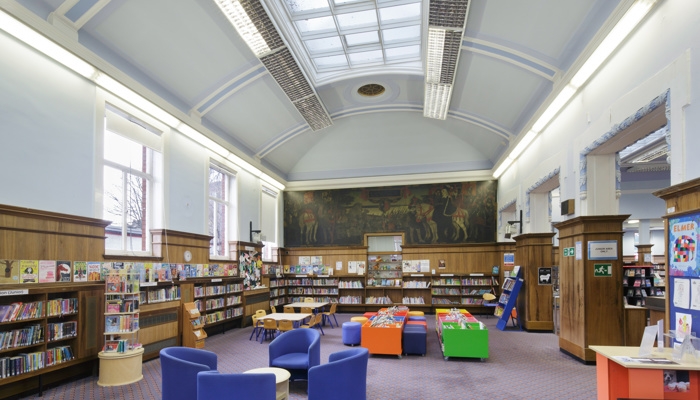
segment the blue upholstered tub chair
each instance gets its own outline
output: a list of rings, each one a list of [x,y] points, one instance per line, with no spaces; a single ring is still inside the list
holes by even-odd
[[[269,344],[269,366],[281,368],[288,370],[291,375],[290,380],[301,379],[307,379],[309,368],[320,364],[320,333],[313,329],[295,329],[277,337]]]
[[[368,349],[360,347],[332,353],[329,357],[329,363],[310,368],[308,374],[308,400],[362,400],[366,399],[367,373],[369,354]]]
[[[215,371],[200,372],[197,376],[197,400],[276,400],[276,379],[274,374],[270,373],[257,374],[251,373],[243,373],[221,374]]]
[[[169,347],[161,350],[160,353],[162,384],[161,388],[163,400],[192,400],[197,398],[197,373],[204,371],[215,371],[217,368],[217,355],[212,352],[204,350],[184,347]]]

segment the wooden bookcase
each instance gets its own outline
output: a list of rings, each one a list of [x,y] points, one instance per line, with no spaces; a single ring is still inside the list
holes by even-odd
[[[17,318],[4,322],[0,322],[0,333],[16,332],[33,327],[40,327],[44,335],[38,335],[34,341],[13,347],[0,350],[0,360],[18,357],[24,353],[30,354],[35,353],[41,354],[45,361],[35,369],[30,371],[0,378],[0,390],[3,397],[16,395],[29,390],[42,390],[44,385],[56,382],[64,379],[68,370],[72,374],[88,373],[92,368],[103,343],[102,333],[103,325],[93,321],[103,321],[102,317],[104,288],[102,284],[57,283],[52,284],[12,285],[0,285],[0,306],[6,306],[15,303],[36,303],[42,309],[34,315],[23,319]],[[70,354],[70,357],[57,357],[59,353],[63,356]],[[50,366],[49,360],[56,360]]]
[[[654,284],[654,265],[640,265],[638,266],[623,266],[623,271],[624,275],[623,282],[623,300],[626,305],[637,306],[645,306],[647,297],[653,296],[657,296],[657,289]]]
[[[242,319],[244,307],[242,279],[237,277],[221,277],[219,278],[205,278],[199,279],[193,285],[193,302],[202,315],[205,330],[215,326],[220,325],[224,332],[228,322]]]

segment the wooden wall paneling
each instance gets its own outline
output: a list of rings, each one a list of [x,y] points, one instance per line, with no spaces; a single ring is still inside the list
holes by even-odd
[[[595,362],[595,353],[587,347],[591,345],[603,345],[620,346],[624,344],[624,310],[622,298],[622,281],[623,277],[622,262],[622,223],[630,215],[611,215],[609,216],[590,216],[578,217],[554,225],[559,231],[561,247],[575,247],[576,242],[582,242],[582,258],[578,260],[574,257],[560,257],[560,277],[561,321],[560,348],[584,362]],[[617,260],[588,260],[588,243],[592,241],[617,240]],[[612,264],[612,277],[594,277],[595,264]]]
[[[518,311],[522,317],[522,322],[526,330],[553,330],[553,300],[552,285],[539,285],[539,267],[552,267],[552,239],[555,234],[550,232],[548,233],[533,233],[520,235],[515,237],[516,243],[515,264],[520,266],[524,283],[521,287],[518,297]]]
[[[637,260],[636,264],[639,265],[650,265],[652,264],[651,260],[646,262],[644,261],[645,257],[645,254],[651,254],[651,249],[653,246],[653,244],[640,244],[635,246],[637,249]]]
[[[647,326],[647,309],[643,307],[627,306],[625,309],[625,321],[624,344],[626,346],[631,346],[636,347],[640,346],[645,327]]]
[[[104,312],[105,308],[104,289],[104,285],[93,285],[94,289],[80,291],[79,298],[79,337],[80,337],[77,354],[79,354],[79,358],[95,356],[101,351],[104,345]]]
[[[161,229],[154,229],[150,231],[152,236],[152,246],[153,256],[162,258],[165,263],[179,263],[206,264],[210,263],[209,256],[209,252],[211,236],[171,230]],[[184,252],[189,250],[192,254],[192,260],[188,262],[184,258]]]
[[[665,230],[664,250],[669,248],[668,238],[669,234],[668,219],[682,214],[700,211],[700,178],[696,178],[655,192],[652,194],[664,200],[666,204],[667,214],[663,216],[664,220]],[[669,281],[670,277],[669,272],[668,251],[665,250],[664,262],[665,266],[665,285],[666,301],[665,310],[665,331],[671,330],[669,318],[670,316],[669,297]]]
[[[489,243],[485,244],[443,245],[403,245],[403,260],[421,260],[426,259],[430,260],[430,265],[431,273],[434,268],[436,274],[445,273],[463,274],[476,273],[484,273],[491,274],[493,266],[502,264],[502,256],[503,252],[498,243]],[[446,268],[441,270],[438,267],[439,260],[445,260]]]
[[[109,223],[109,221],[29,209],[4,205],[0,205],[0,259],[60,260],[83,261],[99,261],[103,259],[105,234],[104,229]]]

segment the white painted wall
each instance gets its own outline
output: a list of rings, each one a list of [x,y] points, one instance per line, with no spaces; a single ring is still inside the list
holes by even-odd
[[[89,217],[95,217],[93,160],[95,108],[95,88],[93,84],[4,34],[0,32],[0,159],[2,163],[0,170],[0,204],[5,204]]]
[[[660,1],[647,18],[593,78],[582,89],[499,180],[498,203],[503,205],[517,195],[519,209],[524,202],[524,190],[556,168],[560,167],[562,199],[575,198],[577,213],[564,219],[587,214],[585,201],[582,202],[579,186],[579,155],[583,149],[658,96],[670,89],[672,153],[671,185],[700,177],[700,158],[694,155],[692,149],[700,148],[700,107],[690,103],[691,94],[700,91],[700,80],[690,78],[700,72],[700,2]],[[614,191],[614,187],[606,189]]]
[[[96,204],[95,159],[96,135],[95,131],[97,92],[95,85],[0,32],[0,141],[0,158],[4,164],[0,171],[0,204],[4,204],[81,216],[99,218],[102,210]],[[209,162],[212,153],[178,132],[173,130],[166,138],[164,148],[164,222],[153,228],[164,228],[199,234],[207,234],[207,186]],[[256,228],[260,223],[260,179],[246,172],[239,171],[236,178],[238,182],[238,225],[234,227],[234,239],[248,240],[248,223],[252,220]]]

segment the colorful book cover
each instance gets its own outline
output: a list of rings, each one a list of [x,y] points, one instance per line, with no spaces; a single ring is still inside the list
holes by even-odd
[[[209,264],[209,276],[219,276],[219,265],[217,264]]]
[[[120,311],[120,303],[118,302],[108,302],[107,305],[107,313],[119,313]]]
[[[20,260],[20,283],[38,283],[38,260]]]
[[[178,265],[173,263],[169,264],[170,268],[170,272],[171,280],[174,280],[178,278],[179,274]]]
[[[73,281],[76,282],[83,282],[87,281],[87,262],[81,261],[75,261],[73,267]]]
[[[39,283],[56,282],[56,262],[48,260],[40,260],[38,266],[38,275]]]
[[[203,277],[204,265],[202,264],[197,264],[196,267],[195,277]]]
[[[286,274],[290,273],[290,266],[288,265],[284,265],[284,273]]]
[[[191,274],[191,268],[190,264],[184,264],[183,268],[184,274],[187,277],[192,277]]]
[[[0,284],[14,284],[19,283],[19,272],[20,268],[19,266],[20,262],[17,260],[0,260]]]
[[[145,276],[144,282],[151,282],[155,281],[155,279],[154,268],[153,263],[144,263],[144,278]]]
[[[70,282],[72,274],[71,273],[72,269],[71,268],[71,261],[58,261],[56,269],[56,277],[59,282]]]
[[[158,281],[166,281],[166,270],[161,268],[160,267],[157,271]]]
[[[209,269],[209,264],[203,264],[203,274],[202,276],[206,277],[210,276]]]
[[[106,287],[105,291],[108,292],[112,293],[117,292],[117,294],[120,290],[120,280],[118,275],[110,275],[106,277]]]
[[[101,279],[101,273],[102,263],[98,262],[88,262],[87,267],[87,273],[88,281],[100,281]]]
[[[236,264],[232,264],[230,265],[229,266],[229,276],[239,276],[239,272],[238,265]]]
[[[112,269],[119,270],[121,270],[125,269],[125,263],[123,262],[113,262],[112,265]]]
[[[106,276],[108,275],[108,271],[110,271],[113,267],[112,262],[102,262],[101,265],[100,276],[100,280],[105,280]]]

